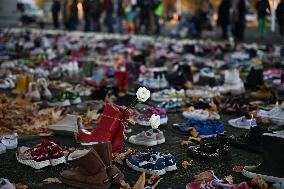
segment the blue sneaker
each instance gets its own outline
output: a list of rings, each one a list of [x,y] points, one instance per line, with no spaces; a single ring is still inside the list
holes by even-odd
[[[216,135],[220,134],[224,134],[224,128],[223,123],[219,120],[209,120],[209,122],[211,122],[213,129],[213,133]]]
[[[176,111],[181,108],[181,106],[180,102],[171,100],[167,102],[163,102],[159,104],[158,105],[159,108],[164,108],[168,111],[170,112],[171,111]]]
[[[141,153],[139,154],[133,155],[128,157],[126,160],[127,165],[134,170],[142,172],[145,172],[151,175],[155,174],[157,171],[159,175],[162,175],[166,173],[165,166],[165,159],[164,157],[159,155],[159,153]]]
[[[194,127],[195,126],[197,125],[198,120],[194,119],[187,119],[186,122],[182,123],[178,124],[180,123],[177,123],[172,125],[175,130],[180,132],[184,134],[188,134]]]
[[[195,128],[198,133],[199,133],[200,137],[204,138],[208,137],[212,137],[214,134],[213,128],[212,125],[208,124],[207,120],[203,121],[204,120],[200,120],[194,128]]]
[[[165,170],[168,171],[172,171],[177,170],[176,161],[175,157],[173,155],[169,154],[162,154],[162,155],[165,159]]]

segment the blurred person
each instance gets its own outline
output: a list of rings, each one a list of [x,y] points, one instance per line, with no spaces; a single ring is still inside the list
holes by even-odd
[[[153,6],[154,16],[155,29],[155,33],[156,35],[160,34],[160,18],[162,17],[164,9],[163,4],[161,0],[154,0]]]
[[[257,16],[258,20],[258,26],[257,30],[260,37],[263,38],[265,33],[266,27],[266,21],[267,15],[269,15],[270,10],[270,6],[268,0],[258,0],[256,3]]]
[[[148,34],[150,33],[151,17],[151,0],[139,0],[138,2],[139,10],[140,8],[139,17],[140,22],[139,25],[139,32],[141,32],[143,26],[145,29],[145,33]]]
[[[113,13],[114,9],[113,0],[104,0],[104,5],[103,3],[105,13],[106,13],[105,23],[107,27],[107,29],[109,33],[113,33],[114,32],[113,27]]]
[[[59,18],[60,8],[60,4],[59,0],[53,0],[52,6],[51,9],[52,13],[53,25],[55,29],[58,29],[59,27]]]
[[[278,5],[276,10],[276,14],[279,27],[279,31],[282,38],[283,44],[284,42],[284,0],[281,0]]]
[[[63,5],[63,10],[62,14],[63,22],[65,29],[70,30],[70,22],[69,24],[70,11],[71,1],[69,0],[64,0]]]
[[[91,3],[91,13],[93,21],[93,23],[94,31],[100,32],[99,31],[101,30],[101,26],[100,21],[102,10],[102,0],[92,0]]]
[[[222,31],[222,37],[223,39],[227,39],[228,38],[228,34],[229,28],[231,24],[231,12],[231,0],[222,0],[221,4],[220,4],[218,12],[218,16],[217,25],[219,25],[221,27]]]
[[[91,0],[84,0],[82,3],[83,8],[84,20],[85,24],[84,29],[84,31],[90,31],[91,27],[91,19],[92,15],[91,14],[93,6],[92,8],[91,4]]]
[[[135,6],[131,4],[133,3],[128,3],[124,10],[125,11],[126,19],[126,32],[129,33],[135,33],[135,21],[136,17],[135,10]]]
[[[121,0],[113,0],[114,2],[114,11],[116,20],[117,32],[119,33],[123,33],[124,31],[123,20],[125,15],[124,12],[123,1]]]
[[[70,16],[69,18],[70,30],[75,30],[77,29],[78,21],[79,23],[78,12],[78,0],[72,0],[72,3],[70,7]]]
[[[247,7],[246,0],[237,0],[235,3],[233,11],[232,21],[233,25],[233,33],[237,41],[243,41],[244,37],[244,33],[246,24],[246,17]]]

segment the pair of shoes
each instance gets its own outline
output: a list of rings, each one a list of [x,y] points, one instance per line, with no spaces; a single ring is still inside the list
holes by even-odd
[[[217,137],[207,138],[205,138],[201,140],[199,145],[191,146],[187,149],[187,154],[191,157],[200,159],[205,160],[221,162],[231,160],[231,156],[229,140],[230,139],[223,135],[217,135]]]
[[[163,102],[159,104],[158,105],[159,108],[164,108],[169,112],[175,112],[179,111],[181,107],[181,103],[176,100],[170,100],[166,102]]]
[[[264,133],[262,136],[262,144],[263,148],[262,161],[259,165],[255,166],[245,166],[243,170],[243,175],[249,178],[254,178],[258,176],[268,182],[275,183],[280,182],[284,180],[284,166],[283,168],[284,155],[282,152],[281,147],[284,143],[284,132],[282,131],[277,131],[279,132],[269,133]]]
[[[242,117],[234,119],[232,119],[228,121],[229,125],[232,125],[230,126],[242,129],[249,129],[253,127],[257,126],[256,119],[253,118],[249,119],[248,119],[244,116],[242,116]]]
[[[0,154],[2,154],[6,153],[7,149],[13,149],[17,148],[18,142],[18,137],[17,133],[13,133],[15,134],[12,134],[0,136]]]
[[[11,183],[10,182],[8,179],[0,178],[0,189],[16,189],[16,187]]]
[[[10,89],[15,88],[15,82],[11,79],[13,78],[7,78],[5,79],[1,79],[0,82],[0,89]]]
[[[123,146],[123,132],[125,127],[128,123],[127,118],[133,113],[129,110],[123,114],[122,113],[125,109],[125,107],[119,106],[115,104],[106,104],[104,108],[104,110],[100,118],[98,125],[95,130],[94,130],[90,132],[84,129],[81,129],[84,127],[78,128],[79,132],[75,133],[76,141],[79,143],[98,141],[111,141],[112,147],[112,151],[113,153],[117,152],[121,150]]]
[[[263,152],[263,141],[262,136],[264,133],[268,133],[270,132],[267,126],[257,126],[255,127],[251,127],[250,129],[246,134],[238,136],[239,137],[233,137],[231,142],[232,146],[234,146],[245,150],[254,152],[259,153]]]
[[[54,142],[50,141],[44,141],[32,147],[27,147],[23,146],[18,148],[16,155],[17,160],[22,164],[27,165],[35,169],[40,169],[52,165],[50,166],[55,166],[62,163],[65,163],[65,159],[62,147],[58,144]]]
[[[59,179],[64,183],[76,187],[88,189],[92,188],[101,189],[106,189],[110,187],[112,182],[118,182],[124,178],[124,176],[116,166],[112,164],[112,150],[111,142],[98,142],[92,144],[92,147],[86,149],[80,150],[76,150],[68,155],[67,162],[72,164],[75,167],[64,171],[60,174]]]
[[[152,115],[159,115],[160,117],[160,125],[162,125],[167,124],[168,120],[167,113],[166,115],[166,111],[164,108],[160,108],[152,107],[148,105],[142,104],[137,104],[135,107],[136,111],[137,109],[137,113],[135,116],[135,120],[139,125],[146,126],[150,126],[150,122],[149,121]]]
[[[66,106],[75,105],[81,103],[81,99],[79,95],[79,92],[60,92],[58,95],[46,102],[50,106]]]
[[[156,102],[161,102],[173,99],[177,99],[179,100],[185,97],[185,91],[183,89],[179,90],[179,91],[172,88],[170,89],[166,89],[156,92],[155,92],[151,94],[151,99]]]
[[[200,137],[204,138],[209,137],[215,136],[219,134],[223,134],[224,132],[224,128],[222,122],[218,120],[204,120],[194,119],[190,118],[192,119],[186,119],[188,120],[184,123],[180,124],[173,124],[173,129],[180,132],[184,134],[189,134],[192,129],[194,129],[199,133]]]
[[[30,82],[28,87],[28,91],[26,95],[26,96],[31,97],[33,101],[40,101],[42,98],[47,99],[51,99],[52,97],[52,95],[49,89],[48,90],[48,86],[47,81],[43,78],[41,78],[36,81],[38,82]]]
[[[129,142],[133,144],[148,146],[153,146],[164,143],[165,142],[165,138],[163,132],[157,129],[151,129],[147,131],[142,131],[142,132],[136,135],[129,137]]]
[[[225,179],[218,179],[212,172],[212,177],[203,179],[201,181],[199,180],[191,182],[186,185],[186,189],[249,189],[249,187],[246,182],[243,182],[239,184],[234,184],[230,181]]]
[[[190,118],[203,120],[208,119],[220,119],[220,115],[219,114],[215,112],[210,112],[205,110],[199,109],[195,109],[197,110],[190,111],[186,111],[182,112],[183,117],[187,118],[191,119]]]
[[[156,172],[160,175],[162,175],[166,173],[166,171],[173,171],[177,169],[176,162],[176,160],[174,156],[170,154],[163,154],[159,152],[155,152],[151,151],[147,153],[141,153],[129,156],[126,160],[127,165],[134,170],[142,172],[145,172],[152,175],[156,173]]]
[[[230,70],[226,70],[225,73],[225,80],[224,85],[216,87],[218,91],[222,94],[231,93],[235,95],[237,94],[241,94],[245,92],[244,84],[240,77],[240,74],[238,70],[237,69],[234,69]]]

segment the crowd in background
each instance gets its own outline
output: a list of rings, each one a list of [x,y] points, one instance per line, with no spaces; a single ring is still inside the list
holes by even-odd
[[[102,25],[106,28],[107,32],[111,33],[115,32],[120,33],[132,33],[155,34],[160,34],[163,21],[163,15],[165,15],[164,5],[161,0],[83,0],[82,2],[84,23],[84,31],[102,31]],[[222,30],[222,38],[226,39],[232,34],[236,40],[241,41],[243,40],[246,26],[246,15],[250,6],[255,6],[257,14],[258,24],[257,32],[260,38],[264,37],[266,30],[266,25],[267,19],[271,12],[270,6],[268,0],[258,0],[255,5],[250,5],[247,0],[222,0],[219,6],[217,24]],[[179,15],[179,21],[178,25],[173,33],[176,35],[183,36],[200,37],[204,30],[213,30],[213,8],[208,0],[203,6],[192,13]],[[53,0],[52,9],[53,24],[55,28],[60,28],[59,16],[62,11],[62,23],[67,30],[77,30],[79,22],[78,0],[65,0],[63,5],[61,5],[59,0]],[[284,39],[284,0],[281,0],[276,9],[276,16],[280,34]]]

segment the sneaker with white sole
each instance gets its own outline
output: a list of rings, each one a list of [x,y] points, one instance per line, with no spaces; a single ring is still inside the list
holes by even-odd
[[[18,144],[18,136],[15,132],[15,134],[2,136],[1,138],[1,142],[6,148],[7,149],[13,149],[17,148]]]
[[[244,129],[251,129],[249,128],[253,127],[257,126],[256,119],[253,118],[249,119],[248,119],[244,116],[242,116],[242,117],[234,119],[232,119],[228,121],[229,125],[231,125],[233,127]]]
[[[134,135],[129,138],[129,142],[133,144],[135,144],[147,146],[153,146],[164,143],[165,142],[165,138],[163,132],[157,129],[151,129],[147,131],[142,131],[142,132],[136,135]]]

